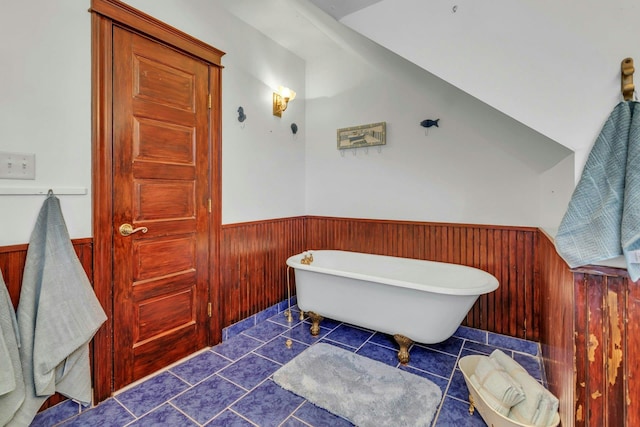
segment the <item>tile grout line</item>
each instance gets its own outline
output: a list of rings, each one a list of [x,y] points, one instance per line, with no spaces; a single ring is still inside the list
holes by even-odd
[[[213,350],[218,346],[204,348],[173,364],[120,390],[111,397],[115,402],[135,419],[124,425],[128,426],[147,416],[166,404],[197,424],[201,425],[188,414],[176,406],[172,401],[192,389],[215,376],[237,387],[245,392],[239,397],[206,422],[210,422],[228,410],[255,425],[252,421],[233,409],[231,407],[268,381],[273,381],[273,373],[259,382],[253,388],[248,389],[221,375],[221,372],[252,354],[256,357],[260,357],[281,367],[289,361],[282,363],[266,355],[256,352],[276,340],[282,338],[292,339],[296,343],[306,346],[298,354],[303,352],[313,345],[322,341],[348,347],[355,353],[361,350],[368,344],[387,350],[398,350],[382,343],[374,342],[373,338],[380,332],[333,320],[337,325],[331,328],[323,327],[327,332],[312,343],[301,341],[286,335],[291,333],[294,329],[308,322],[304,320],[285,324],[275,321],[276,316],[282,315],[283,311],[277,313],[258,322],[257,314],[253,314],[253,326],[246,328],[233,336],[232,339],[239,335],[255,341],[258,345],[245,353],[235,360]],[[484,343],[473,339],[453,335],[456,339],[463,340],[457,355],[419,343],[414,343],[409,349],[413,349],[417,346],[436,353],[457,358],[448,379],[440,375],[412,366],[408,366],[413,370],[447,380],[442,399],[435,414],[432,426],[436,423],[441,414],[447,397],[460,402],[469,403],[449,394],[460,358],[464,350],[473,354],[486,354],[481,351],[466,347],[466,343],[476,343],[480,345],[509,352],[512,358],[517,354],[535,360],[540,371],[544,386],[546,375],[542,361],[538,342],[537,356],[525,351],[525,346],[516,343],[533,343],[533,341],[514,338],[494,333],[494,335],[512,340],[516,349],[501,346],[501,344],[510,345],[509,341],[494,343],[489,343],[490,331],[482,331]],[[176,394],[138,417],[119,399],[121,394],[164,372],[168,372],[173,377],[186,384],[187,388]],[[209,350],[217,356],[230,363],[192,384],[177,373],[170,370]],[[371,334],[357,347],[326,337],[342,326],[353,328]],[[265,341],[263,337],[258,338],[244,333],[250,329],[266,322],[286,328]],[[293,414],[309,401],[305,400],[292,412],[285,419],[281,424],[290,419],[295,419],[307,425],[312,426],[297,417]],[[99,405],[83,410],[78,406],[78,413],[61,421],[57,425],[68,421],[90,411]],[[393,368],[400,369],[400,365],[396,364]],[[218,345],[224,344],[229,341],[224,341]],[[372,360],[377,360],[364,355]]]
[[[467,340],[463,339],[455,361],[454,366],[449,377],[445,390],[442,395],[442,399],[434,417],[432,425],[434,427],[438,419],[444,406],[447,396],[452,397],[448,394],[451,387],[451,384],[453,381],[460,357],[464,348],[464,345]]]

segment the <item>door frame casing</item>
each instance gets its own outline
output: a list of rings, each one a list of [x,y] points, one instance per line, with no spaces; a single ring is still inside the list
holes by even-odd
[[[221,224],[221,120],[220,114],[221,96],[221,59],[223,52],[117,0],[91,0],[92,70],[92,200],[93,250],[93,284],[95,293],[109,319],[98,331],[93,340],[92,354],[94,398],[95,404],[110,397],[113,392],[113,350],[113,213],[113,152],[112,148],[113,128],[112,114],[113,100],[112,30],[116,25],[141,34],[201,60],[209,65],[209,92],[213,94],[209,114],[209,173],[211,202],[209,248],[209,300],[212,304],[212,313],[209,323],[209,344],[220,342],[219,302],[219,239]]]

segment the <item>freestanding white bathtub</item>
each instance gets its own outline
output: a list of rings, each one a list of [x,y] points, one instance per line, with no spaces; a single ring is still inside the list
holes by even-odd
[[[491,292],[498,288],[498,281],[493,275],[478,269],[461,265],[396,257],[332,250],[316,250],[294,255],[287,259],[287,265],[295,269],[297,300],[299,308],[308,313],[312,322],[312,334],[317,335],[319,331],[319,324],[323,316],[329,318],[393,335],[400,347],[398,356],[401,363],[407,363],[409,359],[408,349],[413,341],[423,343],[438,343],[452,336],[480,295]]]

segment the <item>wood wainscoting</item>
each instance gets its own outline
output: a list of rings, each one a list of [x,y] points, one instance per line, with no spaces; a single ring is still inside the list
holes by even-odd
[[[286,258],[307,249],[338,249],[462,264],[482,269],[496,276],[500,283],[498,291],[480,297],[465,320],[466,325],[516,337],[537,340],[539,319],[539,293],[535,286],[534,258],[537,233],[536,228],[452,224],[322,217],[310,216],[234,224],[222,226],[221,243],[221,291],[220,304],[223,327],[239,321],[286,298]]]
[[[295,217],[281,219],[223,225],[221,229],[219,272],[222,292],[214,306],[214,316],[219,315],[221,327],[231,325],[286,298],[286,257],[306,250],[330,248],[458,263],[480,268],[494,274],[500,282],[500,288],[490,296],[480,298],[466,320],[466,324],[508,335],[541,341],[550,390],[560,398],[560,412],[563,426],[640,426],[640,383],[635,378],[640,368],[640,285],[630,281],[625,270],[607,269],[583,269],[571,271],[557,253],[551,239],[541,231],[530,228],[319,217]],[[26,244],[0,248],[0,266],[14,305],[18,303],[27,248]],[[93,279],[93,239],[73,239],[74,246],[89,278]],[[61,397],[53,396],[45,406],[57,403]]]
[[[640,383],[636,378],[640,370],[640,284],[631,281],[626,270],[591,266],[571,270],[557,253],[551,239],[540,231],[538,251],[542,316],[540,337],[550,389],[560,400],[560,414],[563,427],[578,426],[592,427],[611,426],[640,426]]]
[[[540,341],[545,364],[545,369],[550,391],[560,399],[559,410],[563,427],[573,426],[575,390],[574,365],[575,350],[574,345],[574,313],[575,309],[574,284],[573,274],[564,261],[556,252],[554,244],[544,232],[539,232],[537,261],[539,265],[539,277],[538,286],[541,297]]]
[[[0,271],[1,271],[15,310],[18,305],[27,253],[28,244],[0,247]],[[91,283],[93,283],[93,247],[92,238],[72,239],[73,246],[84,269]],[[66,398],[56,393],[47,400],[40,409],[45,409],[58,403]]]
[[[286,282],[287,267],[285,263],[288,257],[305,250],[304,216],[289,218],[224,225],[221,230],[220,249],[220,295],[217,309],[221,317],[221,326],[225,327],[267,308],[285,299],[287,295]]]
[[[336,249],[453,263],[479,268],[492,274],[498,279],[500,286],[496,291],[479,297],[463,324],[472,327],[525,339],[537,340],[539,332],[539,293],[535,283],[535,251],[537,235],[537,228],[484,225],[475,225],[320,217],[309,216],[306,223],[306,246],[311,249]]]

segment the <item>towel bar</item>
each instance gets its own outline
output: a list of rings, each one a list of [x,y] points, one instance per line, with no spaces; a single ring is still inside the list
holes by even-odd
[[[76,187],[72,188],[66,187],[65,188],[59,187],[0,187],[0,195],[47,195],[51,189],[55,195],[87,195],[87,188],[81,187]]]

